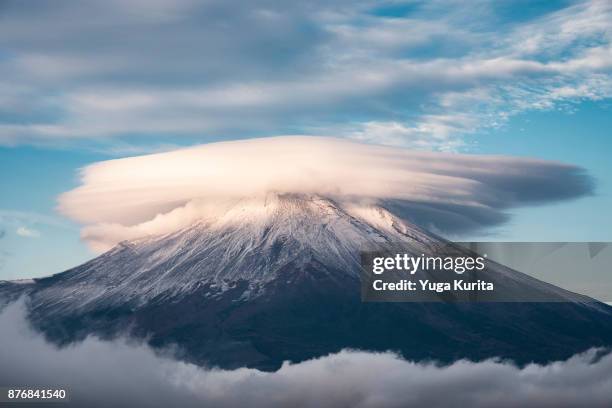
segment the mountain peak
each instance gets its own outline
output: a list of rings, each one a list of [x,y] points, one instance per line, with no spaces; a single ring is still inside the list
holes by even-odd
[[[360,302],[360,251],[388,243],[402,243],[402,250],[414,254],[430,253],[449,243],[392,214],[384,205],[371,202],[341,201],[318,195],[274,193],[220,203],[203,212],[197,208],[202,217],[187,227],[169,233],[125,241],[87,263],[59,274],[22,284],[0,281],[0,302],[29,294],[28,309],[34,325],[62,344],[94,333],[108,337],[128,331],[158,346],[176,344],[185,350],[188,360],[225,367],[250,366],[274,370],[286,359],[301,361],[349,347],[370,350],[399,349],[406,357],[446,359],[501,356],[526,361],[565,357],[581,350],[584,345],[601,344],[611,338],[610,308],[497,264],[486,272],[498,288],[522,296],[543,294],[559,302],[527,304],[393,303]],[[549,339],[560,336],[571,340],[552,350]],[[542,316],[539,323],[525,316]],[[526,342],[534,352],[525,353]],[[479,337],[473,336],[478,323]]]
[[[245,296],[261,294],[264,286],[289,269],[300,270],[299,265],[314,263],[325,265],[326,273],[334,273],[334,279],[359,279],[359,252],[373,245],[392,242],[406,242],[420,249],[437,239],[394,215],[381,206],[369,203],[341,203],[319,195],[270,193],[265,195],[221,202],[188,227],[164,235],[152,235],[121,243],[106,253],[81,266],[38,282],[62,280],[63,284],[48,289],[63,292],[52,294],[57,299],[70,298],[72,306],[89,308],[101,303],[130,303],[141,304],[158,297],[179,297],[206,286],[211,288],[211,296],[230,289],[232,282],[248,282],[249,288]]]

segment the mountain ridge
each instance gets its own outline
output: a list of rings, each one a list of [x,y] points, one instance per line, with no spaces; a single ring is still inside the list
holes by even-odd
[[[521,361],[539,361],[568,356],[591,346],[612,344],[612,308],[581,295],[573,294],[506,268],[499,270],[500,284],[514,285],[520,290],[543,291],[564,301],[558,304],[382,304],[362,303],[359,296],[359,251],[370,245],[399,242],[415,254],[431,251],[448,242],[394,215],[383,206],[372,203],[345,203],[314,195],[270,194],[265,196],[233,201],[189,227],[164,235],[147,237],[125,242],[87,263],[62,273],[20,284],[0,281],[0,299],[11,299],[28,294],[28,307],[32,323],[59,344],[66,344],[92,334],[108,337],[129,333],[159,347],[175,344],[184,350],[186,360],[225,367],[250,366],[272,370],[287,359],[298,361],[349,347],[370,350],[399,350],[405,357],[450,360],[457,358],[509,357]],[[551,335],[565,342],[546,351]],[[482,342],[481,350],[473,350],[469,344],[474,341]],[[530,351],[524,347],[531,342],[541,343]]]

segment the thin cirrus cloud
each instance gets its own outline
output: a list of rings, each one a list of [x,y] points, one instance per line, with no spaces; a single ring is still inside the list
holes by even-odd
[[[5,2],[2,7],[0,78],[0,144],[72,142],[83,139],[153,137],[173,139],[178,136],[207,137],[217,133],[231,137],[260,134],[332,134],[371,142],[409,146],[421,149],[458,150],[464,145],[463,136],[482,128],[500,126],[512,115],[534,109],[550,109],[585,100],[596,100],[612,96],[612,4],[605,0],[576,0],[542,7],[506,6],[477,1],[468,10],[459,2],[443,1],[410,4],[392,13],[369,1],[286,2],[266,1],[195,2],[190,0],[156,1],[153,5],[138,0],[106,1],[87,0],[76,4],[44,0],[34,9],[24,2]]]
[[[40,232],[37,230],[28,227],[22,226],[21,226],[16,230],[16,234],[22,237],[29,238],[37,238],[41,236]]]
[[[209,144],[163,153],[99,162],[84,168],[81,173],[81,185],[59,197],[59,211],[83,225],[82,235],[95,249],[105,250],[122,240],[169,232],[182,228],[209,214],[215,203],[275,193],[291,193],[314,194],[333,198],[340,202],[378,202],[399,216],[433,230],[451,233],[459,233],[500,224],[508,220],[507,210],[517,207],[579,197],[592,193],[593,185],[591,178],[580,168],[562,163],[514,157],[464,155],[453,153],[417,152],[406,149],[371,145],[341,139],[306,136],[288,136]]]
[[[247,400],[251,407],[315,406],[320,407],[347,406],[369,408],[419,406],[454,407],[458,405],[474,407],[606,407],[612,405],[612,354],[594,349],[562,361],[553,362],[546,365],[530,364],[520,368],[511,363],[492,359],[479,362],[458,361],[446,366],[433,363],[417,363],[405,360],[393,353],[372,353],[348,350],[300,363],[285,363],[278,371],[268,373],[246,368],[228,370],[200,367],[174,359],[171,353],[157,353],[145,345],[119,339],[107,342],[90,336],[80,343],[61,348],[47,342],[41,334],[32,330],[27,319],[24,302],[20,301],[0,309],[0,366],[12,368],[0,371],[0,383],[23,387],[39,384],[67,389],[72,405],[94,407],[100,406],[195,407],[242,407]]]

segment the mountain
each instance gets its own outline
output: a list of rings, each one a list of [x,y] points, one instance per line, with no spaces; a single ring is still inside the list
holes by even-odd
[[[553,286],[507,268],[498,267],[492,277],[496,284],[519,292],[545,294],[550,303],[363,303],[360,298],[360,250],[377,245],[400,242],[413,254],[430,253],[448,242],[392,214],[392,204],[343,204],[320,196],[271,194],[264,197],[224,202],[192,226],[169,234],[123,242],[106,253],[76,268],[45,278],[23,281],[0,281],[0,304],[27,294],[30,320],[53,341],[63,345],[93,334],[106,338],[127,334],[147,340],[154,347],[178,346],[184,360],[229,368],[246,366],[269,370],[278,368],[284,360],[300,361],[349,348],[378,351],[397,350],[407,358],[451,361],[459,358],[480,359],[491,357],[510,358],[520,363],[562,359],[593,346],[612,346],[612,307]]]

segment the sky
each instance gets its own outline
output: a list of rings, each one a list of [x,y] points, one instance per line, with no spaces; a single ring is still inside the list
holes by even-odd
[[[0,272],[0,280],[48,275],[74,266],[95,255],[81,237],[81,224],[58,211],[58,196],[79,186],[79,169],[96,162],[219,141],[286,135],[323,136],[424,151],[529,157],[557,161],[581,167],[595,180],[594,191],[581,197],[552,204],[503,209],[513,216],[502,224],[461,235],[464,240],[537,241],[612,241],[612,164],[609,159],[612,118],[612,4],[608,1],[473,1],[469,8],[459,1],[398,2],[336,1],[316,2],[241,1],[125,0],[68,2],[42,1],[4,1],[0,6]]]

